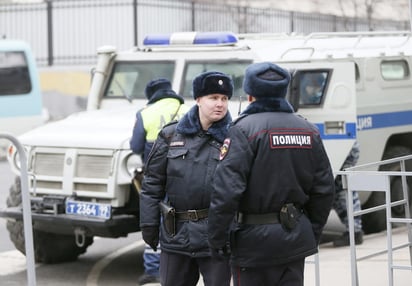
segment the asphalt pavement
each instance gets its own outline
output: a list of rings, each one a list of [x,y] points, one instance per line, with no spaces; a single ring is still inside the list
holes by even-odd
[[[393,269],[393,284],[389,282],[388,254],[385,253],[366,259],[359,260],[356,264],[358,279],[356,279],[356,274],[353,274],[358,284],[352,284],[351,257],[351,250],[350,246],[335,248],[331,242],[320,244],[318,256],[319,262],[319,284],[317,284],[314,260],[314,256],[308,257],[305,267],[305,286],[356,286],[386,286],[390,285],[399,286],[408,286],[412,285],[412,269]],[[356,256],[358,259],[387,249],[387,233],[386,231],[378,233],[364,236],[364,243],[356,246]],[[407,247],[397,250],[393,252],[393,265],[400,266],[412,267],[411,256],[412,254]],[[406,227],[398,228],[393,231],[392,239],[394,247],[408,243],[408,232]],[[204,286],[203,281],[199,281],[198,286]],[[159,284],[150,284],[153,285],[161,285]]]
[[[388,254],[386,252],[376,256],[361,260],[359,259],[387,249],[387,234],[386,231],[378,233],[364,236],[364,243],[355,247],[357,260],[358,281],[360,286],[368,286],[372,285],[377,286],[391,285],[389,281]],[[352,283],[351,260],[351,251],[349,246],[337,248],[333,247],[332,242],[321,244],[319,251],[320,285],[325,286],[333,285],[340,286],[357,285]],[[408,286],[412,285],[412,269],[407,270],[403,269],[393,269],[393,285],[400,286]],[[393,265],[412,267],[411,254],[408,247],[404,247],[393,252]],[[408,232],[406,227],[394,229],[392,233],[392,246],[394,247],[408,243]],[[313,265],[307,265],[305,272],[305,285],[315,285],[315,271]]]

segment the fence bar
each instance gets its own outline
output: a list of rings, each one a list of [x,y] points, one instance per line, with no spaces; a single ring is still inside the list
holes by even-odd
[[[404,221],[408,221],[407,225],[408,237],[408,241],[411,242],[412,240],[412,222],[410,209],[409,200],[406,200],[405,211],[405,215],[407,219],[403,219]],[[409,198],[408,195],[408,189],[407,180],[405,175],[401,176],[403,192],[404,199]],[[400,163],[401,169],[402,172],[406,172],[406,164],[404,160],[403,159]],[[411,264],[411,268],[412,266],[412,244],[410,244],[409,247],[409,252]],[[391,220],[394,221],[394,219]]]
[[[316,286],[320,286],[320,272],[319,257],[319,253],[316,253],[314,258],[315,268],[315,280]]]
[[[351,285],[354,286],[358,286],[359,284],[359,280],[358,278],[356,251],[354,247],[350,247],[351,265]],[[355,245],[354,220],[354,215],[350,215],[350,214],[354,214],[353,203],[347,203],[348,213],[348,220],[349,234],[350,246]],[[347,202],[353,202],[353,194],[350,188],[348,188],[348,193],[347,191],[346,196]],[[345,181],[344,186],[347,185],[347,178],[346,176],[342,176],[342,180]]]
[[[390,219],[392,215],[391,212],[391,208],[389,207],[391,203],[390,188],[390,184],[388,179],[387,187],[386,185],[387,190],[385,193],[385,200],[387,208],[386,209],[386,215],[387,235],[387,240],[388,260],[388,274],[389,286],[393,286],[393,262],[392,241],[392,223]]]
[[[48,0],[47,3],[47,38],[48,60],[48,66],[52,66],[54,63],[54,53],[53,34],[53,5],[51,0]]]
[[[16,138],[9,134],[0,134],[0,139],[4,138],[10,140],[17,149],[19,155],[21,166],[21,183],[23,214],[24,231],[25,241],[26,262],[27,272],[27,280],[29,286],[36,286],[35,263],[34,255],[33,236],[32,227],[31,212],[31,208],[30,197],[28,189],[28,180],[27,159],[26,155],[22,146]]]

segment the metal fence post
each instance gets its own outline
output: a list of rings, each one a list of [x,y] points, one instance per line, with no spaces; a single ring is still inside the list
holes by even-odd
[[[354,286],[358,286],[359,284],[359,279],[358,274],[356,252],[355,247],[352,247],[355,245],[354,222],[354,218],[353,197],[353,193],[351,189],[349,189],[348,184],[348,179],[349,181],[348,175],[342,175],[342,181],[343,185],[347,190],[346,194],[347,208],[347,212],[349,232],[350,245],[351,265],[351,285]]]
[[[21,184],[22,196],[23,216],[24,230],[25,242],[26,262],[28,285],[31,286],[36,286],[35,265],[34,252],[32,227],[30,198],[28,188],[28,180],[27,159],[26,155],[22,146],[20,142],[16,138],[9,134],[0,134],[0,139],[4,138],[10,140],[17,149],[20,158],[21,168]]]
[[[54,48],[53,39],[53,5],[51,0],[46,1],[47,7],[47,36],[48,44],[47,42],[48,52],[48,66],[52,66],[54,63],[54,53],[53,46]]]
[[[133,34],[134,40],[134,46],[136,46],[136,48],[139,44],[138,39],[139,41],[138,34],[138,5],[137,0],[133,0],[133,14],[134,32],[134,36]]]

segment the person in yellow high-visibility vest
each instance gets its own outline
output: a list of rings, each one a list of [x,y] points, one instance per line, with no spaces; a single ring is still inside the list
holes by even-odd
[[[169,80],[164,78],[161,78],[152,80],[148,83],[145,89],[145,94],[148,100],[147,105],[136,113],[136,121],[133,130],[133,134],[129,144],[133,152],[142,156],[142,160],[144,163],[159,132],[163,126],[173,120],[177,120],[188,111],[189,107],[184,104],[184,99],[173,91]],[[150,246],[146,245],[143,255],[144,265],[144,273],[138,280],[139,285],[142,285],[159,281],[160,248],[155,252]]]
[[[142,156],[143,161],[145,161],[158,134],[162,127],[167,123],[174,120],[177,120],[188,111],[189,107],[185,105],[183,97],[175,93],[172,89],[170,80],[162,78],[152,80],[148,83],[145,89],[145,94],[148,100],[147,106],[137,112],[135,124],[133,130],[133,134],[130,142],[130,146],[133,152]]]

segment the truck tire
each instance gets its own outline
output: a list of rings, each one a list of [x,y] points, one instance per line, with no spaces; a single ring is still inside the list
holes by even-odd
[[[85,253],[88,246],[93,243],[93,237],[86,237],[84,246],[80,247],[76,246],[74,235],[65,235],[45,232],[33,229],[33,238],[35,261],[43,263],[56,263],[72,261],[76,260],[79,255]],[[24,229],[23,220],[7,220],[7,227],[9,234],[11,240],[15,246],[21,253],[25,254]],[[10,187],[9,197],[7,199],[7,206],[12,207],[21,206],[22,200],[20,178],[17,177],[14,184]]]
[[[379,232],[386,229],[386,216],[385,209],[381,211],[373,212],[362,216],[362,222],[364,233],[372,233]],[[383,156],[383,160],[412,154],[412,150],[410,148],[402,146],[393,146],[388,149]],[[394,201],[403,198],[402,183],[400,177],[392,177],[390,182],[391,192],[391,200]],[[373,192],[369,199],[367,201],[362,207],[367,208],[379,205],[385,204],[385,193],[381,192]],[[404,217],[405,211],[404,206],[397,206],[392,208],[392,217]],[[381,171],[400,171],[399,163],[395,163],[379,167]],[[409,205],[412,212],[412,194],[411,190],[412,182],[411,178],[408,178]],[[412,162],[407,162],[406,169],[410,171],[412,170]]]

